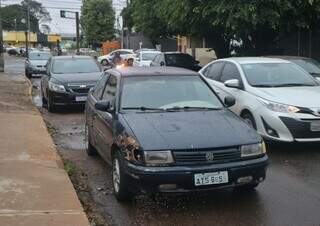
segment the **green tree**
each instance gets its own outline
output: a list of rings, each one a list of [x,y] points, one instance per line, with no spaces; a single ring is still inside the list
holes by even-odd
[[[84,0],[83,5],[81,9],[81,23],[86,41],[89,43],[97,43],[109,40],[112,40],[115,36],[115,30],[114,26],[115,22],[115,13],[112,7],[112,0]]]
[[[0,13],[2,14],[3,24],[3,29],[6,30],[15,30],[15,28],[18,30],[22,31],[27,29],[27,23],[23,23],[23,18],[25,22],[27,19],[27,4],[26,0],[24,0],[19,4],[7,5],[9,6],[2,7]],[[49,14],[46,10],[46,9],[42,7],[41,3],[31,0],[29,0],[30,20],[30,30],[33,32],[38,32],[39,30],[39,22],[42,21],[50,21],[51,19]]]

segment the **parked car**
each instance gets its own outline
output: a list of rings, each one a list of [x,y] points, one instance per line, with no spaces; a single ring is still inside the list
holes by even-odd
[[[26,77],[31,78],[33,74],[44,74],[46,71],[46,65],[48,61],[52,55],[49,53],[47,52],[33,51],[28,54],[29,55],[25,62],[25,73]]]
[[[166,66],[179,67],[189,69],[198,72],[201,68],[200,64],[199,66],[199,61],[197,61],[190,55],[185,53],[175,52],[165,52],[157,55],[153,60],[150,65],[153,66]]]
[[[317,61],[311,58],[295,56],[267,56],[269,57],[282,59],[287,60],[300,66],[314,77],[319,80],[320,80],[320,63]]]
[[[101,68],[93,58],[88,56],[56,56],[49,59],[46,69],[46,75],[43,76],[41,80],[41,87],[42,101],[44,106],[47,106],[49,112],[55,112],[58,106],[75,105],[84,105],[86,100],[89,89],[95,86],[96,83],[102,74]]]
[[[240,116],[260,134],[267,139],[289,142],[298,141],[302,142],[315,141],[320,141],[320,87],[317,81],[303,69],[297,65],[285,60],[259,57],[245,58],[230,58],[214,61],[203,68],[200,73],[207,78],[209,82],[221,98],[228,96],[236,97],[237,103],[230,109],[235,113]]]
[[[157,55],[161,54],[161,52],[156,50],[157,51],[151,50],[147,50],[145,51],[140,51],[137,55],[136,61],[134,62],[134,66],[145,67],[150,67],[152,61]]]
[[[179,192],[198,191],[231,187],[247,190],[253,189],[265,179],[268,158],[262,138],[249,126],[226,108],[234,105],[234,98],[226,97],[223,103],[205,80],[197,73],[188,70],[176,68],[146,68],[133,67],[108,70],[93,89],[89,93],[85,111],[86,119],[86,148],[89,155],[99,153],[106,162],[112,164],[113,184],[115,196],[119,200],[126,200],[141,192]]]
[[[20,48],[12,46],[8,46],[7,48],[6,46],[6,52],[10,55],[16,55],[14,56],[19,55],[20,55]]]
[[[127,55],[133,55],[131,56],[135,57],[134,51],[130,49],[117,49],[119,50],[115,50],[110,53],[109,54],[98,57],[98,59],[97,59],[99,63],[105,66],[109,64],[112,60],[115,55],[115,54],[119,52],[120,54],[121,59],[123,57],[127,57]]]

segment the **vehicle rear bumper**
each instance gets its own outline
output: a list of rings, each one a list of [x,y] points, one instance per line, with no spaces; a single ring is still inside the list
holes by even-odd
[[[179,166],[157,167],[150,167],[134,165],[128,162],[125,162],[125,166],[129,180],[130,185],[132,185],[131,189],[135,192],[156,193],[156,192],[173,193],[179,193],[196,191],[211,190],[238,186],[246,184],[254,184],[262,182],[266,176],[266,170],[268,163],[268,158],[266,154],[265,156],[260,158],[236,162],[232,162],[228,163],[197,166]],[[219,172],[227,170],[228,174],[229,182],[224,184],[213,185],[195,186],[194,177],[195,174],[206,173]],[[245,183],[238,183],[238,178],[252,177],[252,180]]]

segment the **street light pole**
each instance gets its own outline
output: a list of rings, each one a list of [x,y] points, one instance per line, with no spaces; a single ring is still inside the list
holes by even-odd
[[[29,54],[29,48],[28,50],[29,46],[28,44],[30,37],[29,38],[30,29],[30,13],[29,4],[29,0],[27,0],[27,27],[26,42],[26,58],[28,58]]]
[[[3,51],[4,53],[3,49],[4,51],[3,44],[3,37],[2,22],[2,16],[1,18],[2,13],[0,12],[0,72],[4,72],[4,56]],[[0,9],[1,11],[1,0],[0,1]]]

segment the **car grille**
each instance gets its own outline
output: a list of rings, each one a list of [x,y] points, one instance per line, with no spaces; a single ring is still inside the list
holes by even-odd
[[[216,149],[212,150],[208,149],[202,150],[188,150],[174,151],[173,153],[175,160],[176,164],[200,164],[198,163],[206,164],[219,163],[223,163],[235,161],[241,159],[241,153],[239,148],[235,147],[234,148],[222,149]]]
[[[92,87],[94,87],[95,84],[68,84],[68,86],[71,92],[76,93],[83,94],[87,94]]]

